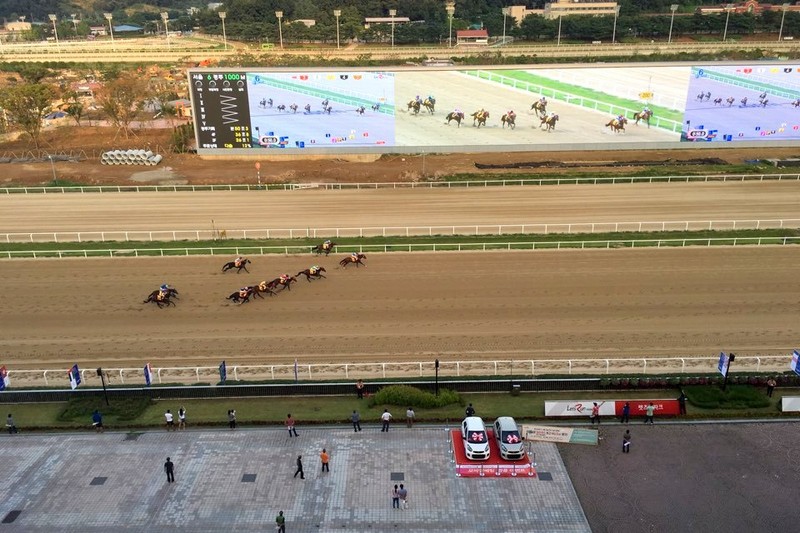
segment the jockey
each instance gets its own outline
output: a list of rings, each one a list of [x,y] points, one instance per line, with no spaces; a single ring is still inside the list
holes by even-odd
[[[243,261],[243,257],[239,256],[234,260],[234,264],[237,268],[241,266]]]
[[[545,97],[543,96],[542,96],[539,101],[542,106],[546,106],[547,105],[547,101]]]
[[[427,98],[429,100],[427,101],[434,102],[435,100],[435,98],[431,95],[429,94]]]
[[[354,262],[358,261],[359,257],[359,255],[357,252],[353,252],[351,255],[351,261]]]
[[[458,115],[462,114],[462,112],[459,108],[455,108],[453,112],[454,115]]]
[[[281,283],[286,283],[290,278],[291,277],[287,274],[284,274],[280,276]]]
[[[515,114],[513,110],[509,110],[507,113],[507,115],[510,119],[511,118],[515,117]]]
[[[325,240],[323,244],[323,249],[328,249],[331,247],[332,241],[328,239],[329,240]]]
[[[247,295],[249,291],[249,287],[244,287],[239,289],[239,295],[241,298],[245,298]]]
[[[420,95],[416,95],[415,102],[419,104],[423,103],[422,102],[422,98],[421,100]]]
[[[643,113],[651,113],[651,111],[649,107],[650,106],[645,106],[643,110]]]
[[[166,284],[162,284],[159,289],[162,292],[168,292],[170,289],[169,285],[165,283]]]
[[[624,115],[621,114],[617,116],[616,119],[619,123],[622,123],[625,118]]]
[[[316,265],[309,267],[309,273],[313,275],[320,271],[320,267]]]

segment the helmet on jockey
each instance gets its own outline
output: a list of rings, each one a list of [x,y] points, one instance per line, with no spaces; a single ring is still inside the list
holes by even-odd
[[[357,252],[353,252],[352,254],[351,252],[351,257],[353,260],[357,260],[359,258],[359,254]]]
[[[159,289],[162,292],[168,292],[170,289],[169,285],[167,284],[162,284]]]
[[[422,101],[420,97],[420,95],[416,95],[415,99],[416,103],[417,101],[418,103]]]

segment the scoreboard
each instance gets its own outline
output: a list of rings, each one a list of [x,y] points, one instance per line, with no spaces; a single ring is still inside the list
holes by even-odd
[[[194,72],[190,77],[193,106],[195,111],[198,148],[209,149],[251,148],[250,121],[246,77],[244,73],[236,72],[216,72],[210,73]]]

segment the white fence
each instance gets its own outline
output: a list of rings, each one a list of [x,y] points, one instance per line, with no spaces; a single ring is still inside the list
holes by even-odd
[[[470,188],[474,187],[591,184],[611,184],[693,182],[764,181],[800,181],[800,174],[767,173],[757,174],[651,176],[569,177],[556,177],[451,181],[390,182],[370,183],[305,183],[275,184],[179,185],[130,185],[108,186],[32,187],[0,187],[0,194],[107,193],[136,192],[193,192],[226,191],[306,190],[310,189],[337,190],[432,188]],[[516,170],[514,169],[492,169],[496,170]]]
[[[191,230],[155,230],[19,233],[0,233],[0,240],[9,243],[57,242],[119,242],[123,241],[150,242],[184,241],[188,240],[205,241],[232,239],[262,239],[395,237],[401,236],[551,234],[675,231],[792,229],[800,228],[800,219],[755,219],[749,220],[648,221],[545,223],[485,225],[354,227],[261,229]]]
[[[548,375],[613,375],[705,374],[717,372],[718,357],[687,357],[606,359],[587,359],[460,361],[440,360],[439,377],[510,376],[521,378],[533,378]],[[432,360],[421,362],[386,362],[298,364],[296,377],[294,364],[271,365],[227,365],[228,378],[234,380],[267,380],[284,381],[293,379],[316,381],[399,378],[432,378],[435,373],[435,364]],[[219,378],[218,367],[208,366],[170,367],[153,368],[153,384],[178,383],[217,382]],[[45,386],[68,385],[68,373],[65,369],[51,370],[8,370],[11,385]],[[790,355],[736,356],[735,372],[782,372],[789,369]],[[145,384],[142,368],[106,368],[105,373],[110,384]],[[87,385],[102,384],[94,369],[81,371],[82,382]]]
[[[663,248],[698,246],[728,246],[787,245],[800,243],[800,237],[782,236],[778,237],[744,237],[677,239],[630,239],[562,241],[518,242],[387,244],[337,246],[337,252],[344,253],[358,252],[363,253],[416,252],[438,252],[515,251],[579,249],[644,248],[650,247]],[[226,255],[305,254],[310,253],[310,246],[275,246],[269,247],[247,246],[198,247],[107,249],[65,250],[14,250],[0,251],[0,258],[12,259],[27,258],[77,258],[100,257],[157,257],[203,255]]]

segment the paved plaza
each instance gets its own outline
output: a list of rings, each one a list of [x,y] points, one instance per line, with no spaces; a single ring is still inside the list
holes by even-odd
[[[407,531],[588,532],[590,528],[555,444],[535,444],[537,471],[550,474],[552,481],[536,477],[498,478],[456,478],[445,428],[394,428],[386,434],[367,426],[359,434],[344,428],[299,428],[299,437],[290,438],[285,430],[265,429],[154,431],[132,434],[122,432],[21,435],[0,437],[0,451],[6,481],[0,489],[0,519],[12,519],[11,511],[21,511],[11,523],[0,524],[0,532],[106,532],[111,530],[140,531],[274,531],[276,514],[285,511],[288,533],[338,531],[372,532]],[[404,483],[409,492],[409,510],[392,509],[390,491],[394,484]],[[168,455],[175,464],[175,484],[168,484],[162,467]],[[321,473],[319,454],[324,447],[331,454],[330,473]],[[306,479],[293,478],[297,455],[302,455]]]

